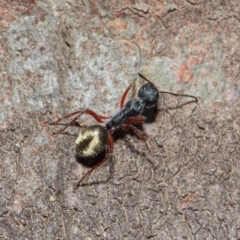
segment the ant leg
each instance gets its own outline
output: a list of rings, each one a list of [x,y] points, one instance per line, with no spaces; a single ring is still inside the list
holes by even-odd
[[[132,85],[131,83],[125,91],[123,95],[122,96],[120,104],[120,108],[122,109],[124,105],[125,100],[128,93],[132,86]]]
[[[108,160],[111,156],[113,152],[114,144],[111,134],[109,132],[108,136],[108,140],[109,150],[106,156],[103,160],[93,167],[79,180],[74,189],[73,192],[75,192],[78,187],[79,187],[81,182],[89,175],[97,168],[99,167]]]
[[[74,124],[77,120],[82,114],[82,111],[78,111],[68,114],[65,116],[57,120],[52,122],[47,121],[43,122],[46,124],[46,123],[50,125],[64,125],[65,127],[61,130],[55,133],[52,134],[59,134],[63,132],[66,128],[72,125],[74,125]],[[73,116],[75,115],[79,115],[77,116],[72,120],[71,121],[70,123],[61,123],[59,122],[65,118],[71,118],[69,117]]]
[[[47,121],[43,123],[47,123],[51,125],[65,125],[65,127],[57,133],[62,133],[66,128],[74,124],[82,114],[87,114],[93,117],[97,122],[101,123],[108,119],[110,117],[104,117],[106,116],[99,115],[93,111],[89,109],[85,109],[85,110],[73,112],[73,113],[68,114],[65,116],[61,118],[56,121],[52,122],[49,122]],[[70,123],[64,124],[58,123],[62,120],[66,118],[70,118],[72,116],[76,115],[78,114]]]
[[[129,129],[133,130],[136,135],[142,140],[144,141],[149,152],[151,152],[146,140],[145,136],[134,126],[130,124],[124,124],[126,125],[122,125],[121,128],[126,131],[130,130]]]
[[[126,120],[126,123],[131,124],[137,124],[144,123],[144,122],[146,119],[146,117],[142,116],[134,116],[136,117],[131,117]]]
[[[72,116],[76,115],[81,113],[83,111],[77,111],[75,112],[74,112],[63,117],[53,122],[46,121],[43,123],[47,123],[51,125],[58,125],[56,124],[62,120],[62,119],[71,117]]]
[[[95,118],[95,120],[99,122],[100,123],[105,122],[103,121],[107,119],[110,117],[104,117],[106,116],[99,115],[93,111],[89,109],[85,109],[81,111],[78,111],[68,114],[65,116],[59,119],[58,120],[51,123],[50,124],[47,120],[47,122],[44,122],[52,125],[58,125],[56,124],[65,118],[68,118],[75,115],[79,114],[80,115],[74,118],[78,119],[82,114],[86,114],[90,115]]]

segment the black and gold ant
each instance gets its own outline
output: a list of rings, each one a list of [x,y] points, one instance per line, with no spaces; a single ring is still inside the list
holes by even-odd
[[[138,90],[138,98],[131,99],[124,104],[127,96],[132,86],[132,84],[126,89],[121,98],[120,105],[120,111],[113,116],[109,117],[103,116],[87,108],[87,109],[82,110],[71,113],[53,122],[44,122],[53,125],[64,125],[66,126],[55,134],[64,133],[67,127],[75,125],[80,117],[84,114],[90,115],[99,123],[104,123],[103,125],[95,124],[82,129],[76,140],[76,158],[90,158],[99,154],[105,149],[105,154],[104,158],[89,170],[78,182],[74,190],[76,190],[84,179],[105,162],[110,159],[113,153],[114,145],[113,134],[117,129],[121,129],[125,131],[132,130],[140,139],[144,141],[149,152],[150,150],[146,141],[146,138],[143,133],[139,131],[140,130],[134,126],[137,124],[141,124],[145,122],[146,118],[143,114],[144,110],[149,108],[153,108],[157,105],[159,98],[159,93],[165,93],[177,96],[194,98],[187,103],[199,102],[195,96],[174,93],[163,91],[159,91],[155,85],[140,73],[137,75],[147,82]],[[61,120],[75,116],[68,124],[62,123]],[[141,53],[140,48],[137,43],[133,42],[138,46],[141,61]]]

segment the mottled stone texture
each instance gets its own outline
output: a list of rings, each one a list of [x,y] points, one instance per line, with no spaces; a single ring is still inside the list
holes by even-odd
[[[0,161],[0,239],[82,239],[86,240],[143,239],[220,239],[240,240],[240,103],[239,99],[240,89],[240,5],[238,0],[152,0],[148,1],[38,0],[0,0]],[[88,107],[100,114],[112,115],[119,107],[119,101],[126,87],[136,79],[139,62],[139,53],[136,45],[129,40],[137,42],[142,50],[141,73],[154,82],[160,90],[189,94],[199,97],[199,104],[188,104],[179,108],[175,107],[189,100],[163,94],[159,102],[159,110],[155,117],[150,114],[148,122],[143,125],[151,151],[147,151],[144,143],[133,134],[128,133],[115,136],[114,156],[88,179],[88,184],[72,193],[73,186],[88,169],[75,160],[75,136],[80,129],[71,127],[65,135],[51,135],[57,128],[44,125],[44,121],[56,119],[70,112]],[[78,122],[88,124],[94,123],[91,117],[82,116]],[[135,92],[142,83],[138,79]]]

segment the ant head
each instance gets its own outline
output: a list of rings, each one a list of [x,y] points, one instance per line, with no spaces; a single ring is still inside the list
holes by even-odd
[[[159,99],[159,93],[157,88],[150,82],[148,82],[141,87],[138,92],[138,97],[142,99],[145,103],[146,108],[150,108],[155,107]]]
[[[76,155],[79,157],[89,157],[94,156],[100,153],[104,148],[107,144],[108,140],[108,134],[106,130],[103,126],[97,125],[93,125],[84,129],[79,135],[76,141]]]

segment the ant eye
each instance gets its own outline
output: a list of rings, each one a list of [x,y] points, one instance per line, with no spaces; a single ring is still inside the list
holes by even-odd
[[[140,98],[145,102],[147,108],[148,107],[153,107],[157,104],[159,97],[159,93],[157,88],[151,83],[146,83],[139,89],[138,96]]]

